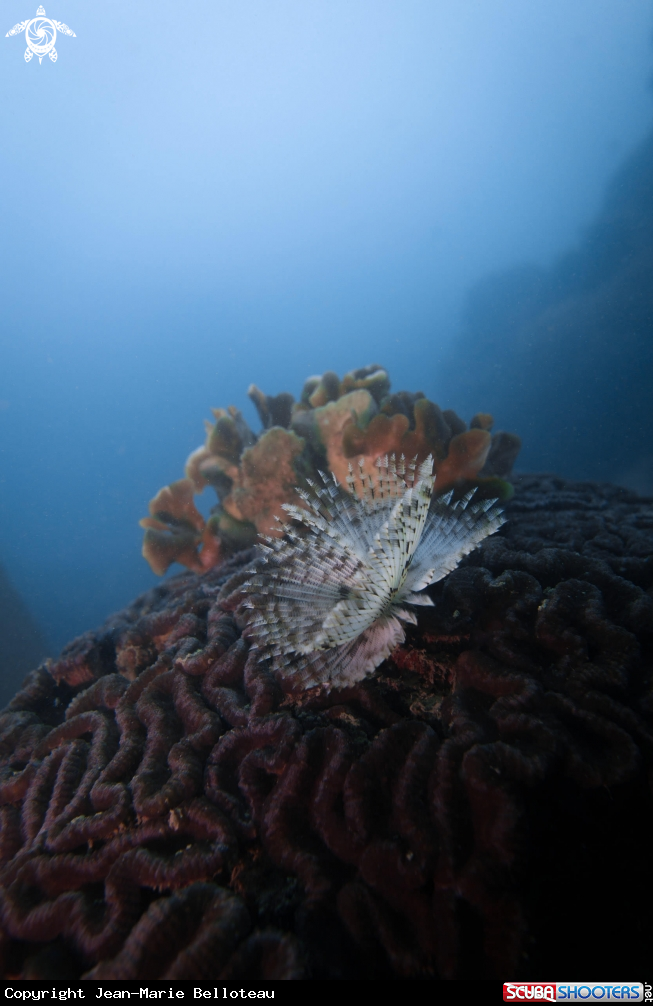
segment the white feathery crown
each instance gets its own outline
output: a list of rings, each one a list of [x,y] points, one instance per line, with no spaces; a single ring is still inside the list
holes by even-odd
[[[320,471],[323,488],[308,481],[310,491],[297,490],[306,507],[284,504],[284,509],[301,527],[284,526],[284,538],[264,538],[252,576],[242,589],[249,595],[245,605],[253,610],[248,632],[263,656],[271,659],[274,672],[294,691],[322,686],[326,689],[349,686],[370,674],[406,638],[402,622],[417,624],[416,616],[404,605],[433,605],[429,595],[418,593],[445,576],[472,550],[506,521],[495,500],[473,501],[475,490],[452,503],[453,492],[433,500],[433,460],[430,456],[418,467],[392,458],[377,459],[378,479],[355,478],[350,465],[349,492]]]

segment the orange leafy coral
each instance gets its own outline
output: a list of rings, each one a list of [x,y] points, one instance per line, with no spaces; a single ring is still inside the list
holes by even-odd
[[[251,521],[259,533],[269,533],[275,517],[286,519],[280,504],[294,501],[298,478],[293,461],[301,454],[305,442],[291,431],[277,427],[273,427],[261,435],[258,442],[243,453],[237,480],[232,491],[224,503],[224,507],[235,519]]]
[[[150,504],[150,517],[140,522],[146,528],[143,553],[155,572],[162,574],[175,561],[202,573],[222,556],[252,545],[258,533],[282,534],[282,522],[289,520],[281,505],[298,501],[295,487],[326,468],[345,486],[350,464],[358,460],[366,474],[377,477],[376,459],[388,453],[422,461],[430,454],[434,459],[437,492],[442,492],[453,486],[487,482],[484,493],[507,498],[512,491],[503,480],[509,474],[522,442],[513,433],[490,433],[494,421],[488,413],[476,413],[468,427],[451,409],[443,411],[420,392],[391,393],[388,373],[376,364],[347,373],[342,380],[333,371],[307,379],[299,403],[288,392],[269,397],[252,384],[248,393],[264,426],[260,436],[253,433],[237,408],[213,409],[214,423],[207,422],[206,443],[191,454],[186,465],[186,478],[160,491]],[[214,488],[219,500],[207,523],[194,505],[193,493],[201,493],[208,485]]]
[[[218,538],[206,528],[204,519],[195,506],[193,497],[194,487],[190,479],[183,479],[164,487],[149,503],[150,516],[141,520],[140,524],[146,529],[143,544],[143,554],[156,574],[163,575],[172,562],[176,561],[197,572],[203,572],[215,564],[220,557],[220,546]],[[199,545],[203,546],[200,554]]]

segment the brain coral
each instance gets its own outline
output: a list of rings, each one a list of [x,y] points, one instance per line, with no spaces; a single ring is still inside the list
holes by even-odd
[[[163,488],[150,502],[150,516],[140,522],[145,529],[143,553],[154,571],[162,575],[175,560],[199,573],[223,558],[254,543],[258,533],[269,534],[275,519],[288,520],[282,504],[300,503],[295,489],[308,477],[316,479],[319,471],[331,471],[344,488],[352,461],[362,464],[364,474],[376,476],[375,459],[388,453],[422,462],[430,455],[434,458],[437,494],[455,485],[467,489],[480,484],[485,495],[504,498],[512,491],[504,479],[509,475],[521,445],[518,436],[501,431],[491,436],[492,416],[479,413],[471,419],[470,428],[451,410],[442,411],[420,392],[391,394],[387,372],[375,364],[338,377],[333,371],[306,381],[299,403],[287,392],[270,398],[253,385],[248,390],[264,428],[258,436],[251,431],[237,408],[213,409],[215,423],[207,423],[206,444],[191,454],[186,465],[186,478]],[[207,523],[194,505],[193,496],[211,485],[219,499]]]
[[[651,504],[616,488],[531,476],[518,479],[505,526],[429,592],[434,602],[372,679],[329,694],[286,695],[246,641],[242,586],[253,556],[246,550],[202,574],[182,573],[146,594],[100,629],[74,640],[57,662],[34,671],[0,718],[0,916],[4,973],[11,978],[270,979],[505,979],[554,973],[626,973],[648,959],[651,935],[653,778],[653,520]]]

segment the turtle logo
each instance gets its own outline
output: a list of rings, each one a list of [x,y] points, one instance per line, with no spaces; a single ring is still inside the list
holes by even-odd
[[[69,36],[76,37],[75,33],[65,24],[46,17],[44,7],[39,5],[35,17],[16,24],[4,37],[10,37],[25,32],[27,47],[24,56],[26,62],[30,62],[34,55],[38,55],[40,64],[44,55],[49,55],[51,62],[56,62],[58,54],[54,46],[58,32]]]

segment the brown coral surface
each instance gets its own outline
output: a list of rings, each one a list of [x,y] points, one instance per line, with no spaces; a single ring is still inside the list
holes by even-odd
[[[163,574],[175,561],[198,573],[204,572],[229,555],[254,544],[258,534],[278,535],[288,517],[283,504],[302,504],[296,490],[307,478],[318,479],[318,471],[330,471],[346,489],[350,465],[360,466],[369,477],[376,478],[378,456],[394,455],[422,461],[433,456],[438,495],[453,486],[481,486],[485,497],[509,498],[510,488],[507,478],[522,445],[519,436],[501,431],[491,436],[492,415],[480,412],[471,419],[470,428],[451,410],[443,411],[420,392],[390,394],[390,381],[386,371],[375,364],[345,374],[342,380],[333,372],[307,379],[299,403],[288,392],[269,397],[253,384],[248,391],[264,428],[258,435],[251,431],[238,408],[213,409],[215,423],[207,422],[206,444],[192,453],[186,462],[186,477],[161,489],[149,504],[150,515],[139,522],[145,529],[142,553],[155,573]],[[194,505],[193,496],[212,485],[219,501],[206,522]]]
[[[9,977],[296,979],[456,979],[588,975],[598,980],[636,971],[647,959],[651,935],[653,780],[653,508],[646,501],[613,486],[573,483],[545,475],[520,478],[505,527],[430,591],[436,607],[419,609],[419,624],[372,679],[346,691],[292,697],[284,692],[248,648],[238,588],[252,555],[243,552],[206,573],[175,576],[66,649],[58,662],[33,672],[0,719],[0,910],[4,972]]]

